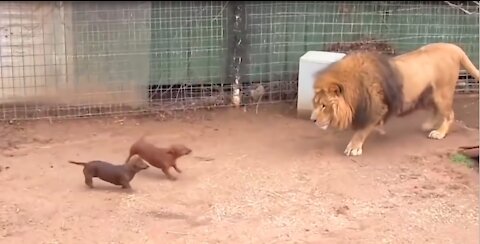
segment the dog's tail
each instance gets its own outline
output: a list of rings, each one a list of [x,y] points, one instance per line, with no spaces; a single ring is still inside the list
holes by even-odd
[[[68,162],[72,164],[81,165],[83,166],[86,165],[86,162],[81,162],[69,160]]]
[[[130,150],[132,150],[132,147],[136,147],[137,145],[142,144],[146,142],[145,137],[148,135],[145,133],[141,136],[131,145]]]
[[[129,162],[132,156],[136,154],[136,148],[139,146],[137,145],[145,141],[145,137],[147,136],[147,133],[143,133],[143,135],[142,135],[131,145],[129,149],[129,153],[124,163],[126,163],[125,164]]]

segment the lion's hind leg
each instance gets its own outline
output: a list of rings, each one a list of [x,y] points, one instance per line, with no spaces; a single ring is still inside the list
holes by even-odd
[[[448,134],[451,127],[454,121],[453,100],[454,93],[454,89],[446,89],[442,91],[435,91],[433,95],[433,99],[436,107],[438,111],[439,119],[441,119],[441,124],[437,129],[431,130],[428,136],[431,139],[435,139],[439,140],[444,138]]]
[[[430,131],[434,129],[435,127],[439,126],[439,124],[441,121],[442,117],[438,111],[438,110],[436,107],[436,105],[431,106],[433,107],[431,113],[427,118],[422,124],[421,127],[422,131]]]
[[[429,88],[425,89],[425,90],[420,96],[419,102],[415,105],[415,109],[416,108],[426,109],[430,113],[426,120],[422,123],[421,128],[424,131],[430,131],[437,127],[441,121],[442,117],[439,111],[437,103],[435,101],[434,95],[434,91],[433,87],[430,86]]]
[[[450,112],[446,113],[442,116],[444,117],[442,122],[438,129],[433,130],[429,133],[428,137],[432,139],[436,139],[439,140],[445,138],[445,137],[448,133],[454,120],[454,113],[452,109]]]

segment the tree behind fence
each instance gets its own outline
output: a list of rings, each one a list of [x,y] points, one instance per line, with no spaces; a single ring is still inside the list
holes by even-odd
[[[261,103],[296,100],[298,61],[304,53],[311,50],[348,52],[355,49],[376,49],[389,54],[399,54],[433,42],[452,42],[461,45],[478,68],[479,62],[479,5],[475,2],[300,2],[276,2],[272,1],[244,2],[185,1],[171,2],[58,2],[0,2],[0,53],[1,57],[0,120],[31,119],[50,117],[68,117],[147,112],[223,106],[230,106],[235,101],[232,97],[236,90],[240,92],[241,104],[256,102],[259,97],[251,96],[261,87],[264,92]],[[478,84],[467,77],[457,87],[459,92],[478,92]]]

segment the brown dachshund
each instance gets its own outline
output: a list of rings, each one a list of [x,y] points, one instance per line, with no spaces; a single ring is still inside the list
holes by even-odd
[[[139,157],[135,157],[134,159],[128,160],[125,164],[121,165],[115,165],[104,161],[96,160],[87,162],[67,161],[70,163],[84,166],[83,172],[85,179],[85,183],[88,187],[93,188],[93,178],[98,178],[104,181],[111,183],[115,185],[120,185],[126,189],[131,189],[130,182],[134,177],[137,173],[150,167]]]
[[[168,179],[173,181],[177,179],[177,178],[171,175],[168,168],[172,167],[179,173],[183,172],[176,166],[176,160],[182,156],[190,154],[192,150],[184,145],[180,144],[176,144],[172,145],[168,148],[160,148],[144,140],[144,137],[142,137],[133,144],[130,148],[129,155],[126,160],[127,162],[133,155],[137,155],[154,167],[161,169]]]

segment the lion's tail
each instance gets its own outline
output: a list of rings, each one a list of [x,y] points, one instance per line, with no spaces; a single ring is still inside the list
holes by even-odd
[[[474,65],[464,51],[460,49],[460,55],[461,55],[460,59],[461,65],[465,68],[467,72],[471,75],[478,81],[480,81],[480,72]]]

